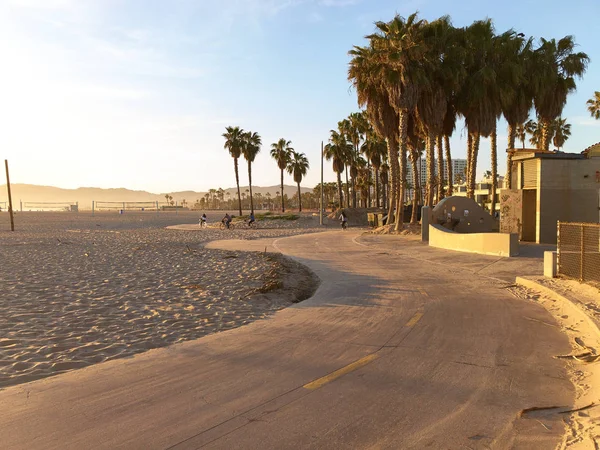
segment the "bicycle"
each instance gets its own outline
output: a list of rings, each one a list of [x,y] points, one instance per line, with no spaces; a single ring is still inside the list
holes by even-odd
[[[199,222],[199,227],[202,228],[207,228],[208,226],[208,225],[207,221],[204,221],[200,219]]]
[[[222,221],[220,225],[220,229],[223,230],[227,229],[226,223]],[[233,230],[235,227],[232,221],[231,223],[230,221],[228,229],[231,230]]]
[[[248,228],[255,229],[259,228],[258,227],[257,221],[251,222],[247,221],[245,223],[247,227]]]

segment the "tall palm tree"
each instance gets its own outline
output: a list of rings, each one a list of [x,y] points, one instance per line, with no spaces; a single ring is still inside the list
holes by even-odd
[[[560,118],[556,118],[552,126],[554,135],[553,138],[553,143],[556,148],[560,150],[564,145],[565,141],[571,136],[571,124],[567,123],[566,119]]]
[[[342,135],[336,130],[331,130],[329,142],[324,148],[324,155],[327,160],[332,160],[334,173],[336,171],[337,178],[339,201],[340,208],[342,208],[344,204],[343,199],[343,193],[341,175],[345,168],[345,162],[348,152],[352,150],[352,145],[347,141],[346,137]]]
[[[380,169],[380,176],[382,187],[382,206],[384,209],[388,207],[387,200],[387,196],[389,180],[389,172],[390,168],[388,163],[383,163]]]
[[[480,138],[489,136],[496,130],[496,122],[501,110],[498,79],[499,64],[496,38],[493,25],[490,19],[476,21],[465,29],[464,40],[466,53],[465,64],[468,73],[457,96],[457,109],[464,116],[467,129],[469,146],[467,154],[468,163],[467,184],[467,196],[473,199],[475,187]]]
[[[250,207],[251,212],[254,213],[254,209],[252,189],[252,173],[251,166],[260,150],[262,143],[261,137],[258,133],[249,131],[244,134],[244,144],[242,149],[242,153],[248,164],[249,189]]]
[[[291,153],[294,150],[291,146],[291,141],[287,141],[285,138],[280,138],[277,142],[272,144],[270,153],[272,158],[276,160],[278,166],[281,172],[281,211],[285,213],[284,192],[284,171],[287,167],[288,163],[290,159]]]
[[[512,188],[512,151],[515,147],[516,138],[525,135],[522,124],[528,119],[529,113],[533,105],[533,88],[529,76],[532,69],[533,45],[532,39],[526,39],[521,35],[512,33],[507,40],[503,57],[511,61],[509,74],[513,78],[501,80],[509,85],[512,95],[502,95],[501,100],[502,112],[508,124],[508,144],[506,181],[508,189]],[[525,138],[523,136],[523,149]]]
[[[588,111],[590,112],[591,116],[597,120],[600,120],[600,91],[595,91],[594,96],[594,97],[586,102]]]
[[[388,223],[391,224],[396,200],[399,192],[399,178],[400,174],[398,144],[398,115],[392,106],[385,85],[381,80],[392,78],[387,76],[391,71],[382,61],[381,55],[385,53],[385,46],[379,44],[375,38],[367,37],[370,41],[369,46],[365,47],[355,46],[349,53],[352,58],[348,73],[348,78],[356,89],[359,106],[365,107],[369,118],[377,135],[386,141],[389,165],[385,165],[385,176],[382,168],[382,177],[385,177],[384,190],[384,203],[388,209]]]
[[[541,145],[541,128],[538,122],[530,119],[524,125],[524,131],[531,136],[529,140],[532,145],[539,149]]]
[[[567,100],[568,94],[576,90],[576,77],[581,78],[585,72],[590,58],[583,52],[573,52],[576,45],[572,36],[566,36],[558,41],[554,39],[548,40],[541,38],[541,45],[534,51],[533,58],[535,72],[531,75],[534,91],[534,105],[539,119],[541,130],[541,136],[540,149],[548,151],[551,140],[550,136],[552,121],[561,115]]]
[[[238,167],[238,159],[240,158],[244,144],[244,130],[239,127],[234,127],[230,126],[226,128],[226,133],[222,134],[225,139],[224,149],[227,149],[234,160],[234,166],[238,198],[239,215],[242,215],[242,207],[240,191]]]
[[[298,193],[299,211],[302,212],[302,196],[301,191],[300,184],[303,178],[306,174],[309,168],[309,163],[307,158],[305,154],[293,151],[290,159],[288,163],[287,170],[290,175],[292,175],[294,180],[297,184],[298,189]]]
[[[375,174],[375,192],[376,202],[375,206],[378,208],[381,206],[380,201],[380,197],[379,176],[381,168],[387,152],[387,147],[384,141],[377,136],[372,132],[368,138],[364,142],[361,147],[361,150],[373,167]]]

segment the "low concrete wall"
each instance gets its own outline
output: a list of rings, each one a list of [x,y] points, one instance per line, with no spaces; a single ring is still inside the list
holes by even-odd
[[[519,243],[517,234],[496,233],[458,233],[450,231],[441,226],[429,224],[429,246],[457,251],[489,255],[509,257],[518,256],[519,252]]]

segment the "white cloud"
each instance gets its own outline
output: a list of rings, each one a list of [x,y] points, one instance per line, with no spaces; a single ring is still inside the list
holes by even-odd
[[[569,121],[575,125],[589,127],[600,127],[600,120],[597,120],[590,116],[574,116],[569,119]]]

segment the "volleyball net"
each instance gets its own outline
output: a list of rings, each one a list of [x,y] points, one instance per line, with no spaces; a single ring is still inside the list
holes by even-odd
[[[160,207],[160,203],[155,201],[143,202],[127,202],[105,201],[94,201],[92,207],[93,205],[93,210],[104,211],[157,211]]]
[[[20,211],[65,211],[78,212],[78,202],[20,202]]]

